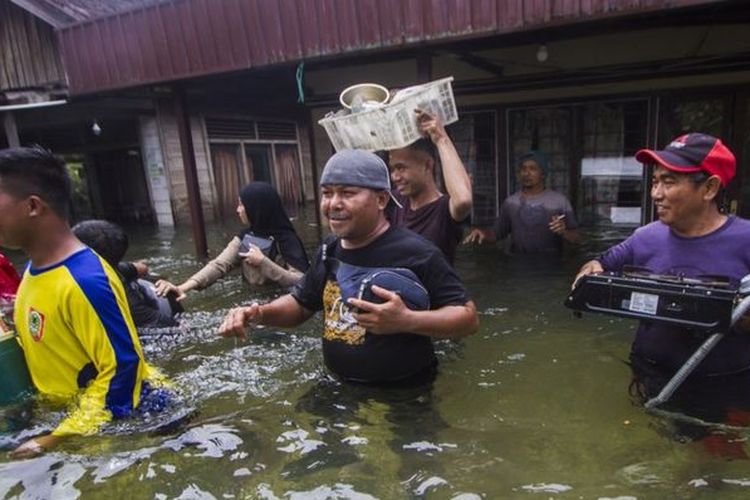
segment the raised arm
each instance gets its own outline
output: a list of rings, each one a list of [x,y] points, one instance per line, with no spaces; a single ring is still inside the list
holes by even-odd
[[[452,218],[459,222],[465,220],[470,214],[473,202],[471,181],[462,161],[459,156],[440,119],[422,110],[416,110],[418,123],[422,133],[428,136],[436,146],[441,163],[445,187],[450,197],[449,209]]]

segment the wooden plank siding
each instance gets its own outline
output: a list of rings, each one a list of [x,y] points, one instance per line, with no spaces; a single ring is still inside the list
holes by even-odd
[[[511,33],[554,25],[631,15],[719,2],[728,0],[171,0],[160,4],[85,22],[59,29],[65,64],[69,68],[71,93],[78,94],[188,78],[281,63],[353,53],[366,54],[381,50]],[[97,47],[88,50],[85,58],[80,56],[86,47]]]
[[[53,28],[29,13],[5,0],[0,0],[0,91],[37,88],[64,83],[65,75],[59,53]]]
[[[157,99],[157,126],[165,170],[164,174],[169,184],[169,190],[175,222],[179,224],[190,223],[189,197],[186,178],[174,101],[168,98]],[[208,146],[204,140],[204,123],[202,117],[192,116],[190,122],[203,214],[205,220],[212,221],[215,217],[215,205],[214,192],[209,169],[210,163],[208,157],[210,153]]]

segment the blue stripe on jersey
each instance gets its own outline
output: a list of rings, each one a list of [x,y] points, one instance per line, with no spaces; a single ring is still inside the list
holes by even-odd
[[[105,328],[109,340],[114,350],[117,365],[115,375],[111,378],[105,400],[107,407],[116,419],[130,415],[133,409],[133,393],[137,378],[140,360],[133,343],[127,323],[118,304],[99,257],[88,248],[66,259],[65,264],[76,282],[90,302]]]
[[[80,249],[74,253],[63,260],[46,266],[34,268],[32,265],[30,260],[27,264],[27,267],[31,275],[35,276],[40,274],[51,270],[61,266],[67,266],[68,262],[74,259],[80,254],[89,251],[88,247]]]

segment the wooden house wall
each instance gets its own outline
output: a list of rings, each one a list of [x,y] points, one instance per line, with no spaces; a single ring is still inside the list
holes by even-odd
[[[157,116],[163,160],[171,194],[172,210],[175,222],[179,224],[190,222],[190,215],[188,193],[176,114],[173,102],[167,99],[159,99],[157,103]],[[213,182],[209,166],[207,145],[204,140],[203,121],[200,117],[192,116],[190,121],[197,172],[204,219],[212,222],[215,218],[215,203],[212,186]]]
[[[5,0],[0,0],[0,90],[21,90],[48,86],[65,82],[65,74],[59,53],[53,28],[29,13]]]

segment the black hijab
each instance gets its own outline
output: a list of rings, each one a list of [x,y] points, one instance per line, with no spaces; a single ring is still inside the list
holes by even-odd
[[[309,267],[309,261],[301,241],[297,235],[288,217],[278,194],[270,184],[263,182],[251,182],[242,189],[239,196],[251,226],[237,234],[240,239],[247,233],[251,233],[257,236],[267,238],[272,236],[278,244],[280,253],[286,262],[296,269],[305,272]]]

